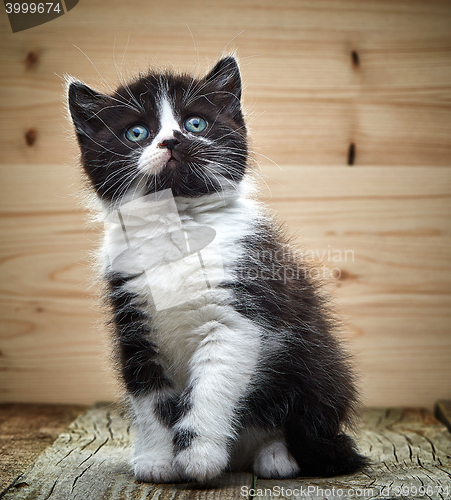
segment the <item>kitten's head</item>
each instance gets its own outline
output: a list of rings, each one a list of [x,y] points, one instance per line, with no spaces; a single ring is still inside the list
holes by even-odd
[[[106,95],[93,90],[80,82],[72,82],[69,87],[69,105],[80,147],[83,166],[100,198],[106,201],[115,203],[132,194],[139,195],[171,188],[174,196],[198,196],[222,190],[230,186],[235,187],[243,177],[247,161],[246,130],[241,109],[241,80],[238,66],[234,57],[225,57],[204,78],[195,79],[187,75],[151,72],[128,85],[119,87],[112,95]]]

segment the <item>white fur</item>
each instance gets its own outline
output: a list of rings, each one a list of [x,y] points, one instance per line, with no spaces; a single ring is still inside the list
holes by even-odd
[[[152,306],[153,300],[147,276],[143,274],[128,283],[127,290],[149,303],[149,316],[153,318],[153,326],[157,328],[157,333],[162,355],[162,363],[167,369],[180,390],[186,385],[189,375],[189,362],[203,336],[195,332],[204,325],[220,316],[223,325],[228,317],[234,323],[234,327],[255,335],[255,326],[237,314],[228,304],[230,300],[230,292],[219,288],[215,288],[189,302],[181,304],[176,308],[158,311]],[[252,214],[257,217],[257,212],[253,202],[240,196],[240,191],[230,190],[227,192],[208,195],[198,198],[174,198],[182,226],[188,235],[200,226],[212,227],[216,232],[215,242],[219,248],[221,258],[216,261],[219,267],[215,274],[230,278],[231,269],[243,250],[236,242],[250,232],[253,219]],[[150,269],[161,282],[160,289],[164,289],[165,283],[174,281],[174,275],[169,276],[155,266],[155,254],[169,253],[172,247],[177,252],[176,244],[171,242],[169,238],[159,242],[165,246],[160,250],[151,243],[146,244],[147,232],[149,241],[155,236],[154,228],[148,229],[145,220],[142,228],[136,227],[134,236],[129,234],[129,243],[133,246],[135,237],[140,250],[139,262],[130,258],[125,261],[130,267],[130,274]],[[124,235],[120,225],[116,224],[106,227],[104,244],[107,255],[119,255],[124,249]],[[190,271],[189,264],[186,260],[174,262],[173,272],[177,272],[177,264],[189,280]],[[193,259],[192,275],[196,275],[198,271],[197,260]],[[246,350],[245,338],[240,338],[236,343],[243,342]],[[210,310],[214,305],[215,309],[214,315]],[[238,325],[236,321],[242,321],[243,325]]]
[[[253,466],[254,460],[258,451],[259,451],[264,443],[269,443],[275,440],[283,440],[283,433],[282,429],[275,429],[270,430],[257,427],[246,427],[241,430],[232,450],[231,455],[231,466],[232,470],[237,471],[250,470]]]
[[[182,478],[173,463],[173,456],[172,433],[159,419],[155,414],[155,406],[162,395],[162,393],[130,398],[135,417],[135,428],[137,435],[134,441],[134,447],[132,461],[135,475],[138,480],[157,483],[166,482],[179,482]]]
[[[232,451],[231,461],[232,469],[238,471],[252,469],[260,478],[281,478],[294,477],[299,474],[300,470],[296,461],[288,450],[282,428],[271,430],[254,427],[248,427],[241,430],[239,437]]]
[[[209,304],[200,311],[199,317],[204,323],[192,333],[198,336],[197,347],[189,362],[189,383],[192,388],[191,398],[193,405],[190,411],[175,425],[175,430],[190,429],[198,435],[190,447],[180,453],[176,458],[176,465],[190,476],[200,480],[211,479],[220,473],[228,464],[228,454],[227,447],[230,440],[236,437],[233,430],[233,416],[241,398],[248,389],[259,353],[259,333],[252,324],[238,315],[230,306],[223,307]]]
[[[227,468],[229,461],[229,454],[227,448],[223,445],[219,445],[215,442],[202,436],[198,436],[190,446],[176,455],[174,463],[178,471],[183,474],[198,481],[203,482],[214,478],[221,474]]]
[[[261,478],[283,478],[294,477],[299,474],[300,469],[296,461],[288,450],[284,439],[279,440],[275,440],[262,446],[260,450],[256,454],[253,466],[254,473]]]
[[[150,145],[145,148],[138,162],[138,169],[143,172],[152,174],[156,174],[160,172],[171,157],[171,153],[169,149],[158,146],[163,142],[167,140],[174,139],[174,131],[182,132],[179,123],[175,117],[171,106],[167,96],[163,96],[159,103],[159,110],[160,128],[157,135],[155,136]]]
[[[156,146],[152,144],[146,147],[138,162],[138,169],[142,172],[155,175],[159,173],[163,169],[165,165],[171,157],[171,153],[169,149],[165,148],[160,148]]]
[[[173,134],[174,130],[182,132],[179,123],[175,117],[174,112],[172,108],[168,96],[163,96],[159,104],[160,126],[160,130],[158,134],[154,140],[157,144],[163,140],[175,137]]]

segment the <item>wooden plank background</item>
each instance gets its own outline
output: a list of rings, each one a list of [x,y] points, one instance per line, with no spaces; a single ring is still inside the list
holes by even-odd
[[[1,234],[0,263],[0,401],[83,403],[115,398],[119,392],[108,356],[108,338],[96,300],[97,291],[89,256],[98,243],[101,227],[86,226],[87,213],[81,202],[76,149],[64,102],[62,75],[71,74],[102,90],[153,64],[202,73],[224,52],[236,50],[241,62],[253,149],[263,183],[262,196],[288,225],[297,242],[322,257],[327,268],[340,268],[341,279],[332,279],[330,287],[347,322],[347,337],[361,375],[364,402],[373,405],[431,405],[435,400],[451,396],[451,265],[451,3],[445,0],[385,0],[366,2],[348,0],[214,1],[177,2],[82,0],[76,8],[53,22],[12,35],[4,9],[0,7],[0,212]],[[355,165],[348,166],[349,144],[355,144]]]

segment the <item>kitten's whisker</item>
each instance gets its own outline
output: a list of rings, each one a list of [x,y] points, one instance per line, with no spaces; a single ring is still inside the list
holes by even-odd
[[[218,94],[223,94],[231,96],[239,102],[239,98],[233,93],[228,91],[214,91],[207,93],[202,93],[204,94],[194,96],[187,104],[187,106],[190,105],[197,100],[203,98],[207,99],[207,100],[210,104],[214,105],[214,104],[211,100],[206,97],[208,96]]]
[[[242,30],[237,34],[226,44],[221,53],[223,54],[225,53],[228,46],[238,37],[243,34],[246,30]],[[236,51],[233,51],[232,54],[233,57],[235,57]]]
[[[131,31],[129,30],[126,46],[124,50],[123,56],[122,57],[120,70],[122,76],[123,73],[123,66],[125,58],[126,53],[129,45],[130,39],[130,37]]]
[[[182,102],[186,107],[189,98],[190,98],[192,93],[195,89],[195,85],[196,81],[194,79],[190,79],[189,83],[187,88],[183,90],[183,95]]]
[[[116,170],[110,174],[108,174],[104,181],[98,188],[102,189],[107,185],[111,183],[114,179],[118,177],[122,177],[125,173],[130,173],[130,168],[125,166]]]
[[[120,183],[122,182],[123,184],[118,186],[118,187],[114,192],[112,196],[114,198],[117,193],[120,190],[125,186],[127,185],[128,181],[135,178],[134,174],[130,173],[129,175],[125,176],[125,177],[121,175],[121,177],[117,178],[106,190],[102,192],[104,196],[108,193]],[[104,182],[104,187],[109,184],[113,180],[111,179],[109,181]]]
[[[208,84],[209,82],[205,81],[203,82],[199,85],[200,82],[194,81],[196,80],[191,80],[192,83],[191,88],[191,93],[189,93],[184,97],[184,101],[183,102],[184,106],[188,106],[193,102],[192,98],[197,96]]]
[[[90,141],[91,141],[98,146],[103,149],[103,150],[116,156],[120,156],[125,158],[129,158],[129,155],[119,153],[115,151],[113,151],[107,148],[103,145],[94,140],[93,138],[89,136]],[[94,150],[93,150],[91,151],[96,151]]]
[[[146,111],[143,105],[139,102],[138,101],[131,91],[127,83],[123,82],[122,87],[127,93],[130,97],[132,103],[136,104],[137,108],[138,108],[138,112],[143,113]]]
[[[92,116],[96,116],[112,134],[116,139],[128,149],[131,151],[135,150],[134,149],[134,148],[127,144],[122,141],[119,137],[110,127],[100,116],[99,117],[97,112],[96,114]]]
[[[261,153],[256,151],[252,151],[253,156],[254,155],[258,155],[261,156],[267,160],[272,163],[280,170],[282,170],[282,168],[273,160],[269,157]]]
[[[137,113],[142,113],[143,109],[133,95],[131,101],[125,100],[125,98],[119,94],[117,94],[117,90],[113,95],[108,95],[108,98],[114,101],[119,103],[122,106],[124,106],[132,110]],[[134,107],[131,103],[136,102],[138,108]]]
[[[228,182],[236,191],[237,187],[236,183],[227,178],[214,170],[214,169],[210,167],[210,165],[214,165],[217,166],[217,163],[210,162],[212,163],[209,164],[208,162],[205,166],[205,169],[211,173],[212,173],[216,180],[218,175],[227,182]]]
[[[88,60],[92,65],[97,73],[105,84],[111,91],[113,94],[114,92],[114,90],[110,85],[104,78],[98,70],[97,68],[91,59],[84,51],[74,44],[74,47],[82,53]]]

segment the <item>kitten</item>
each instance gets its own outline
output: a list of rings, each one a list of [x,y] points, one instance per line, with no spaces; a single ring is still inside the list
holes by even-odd
[[[207,481],[228,470],[251,470],[262,478],[291,478],[297,476],[330,476],[355,472],[366,466],[366,459],[357,453],[353,440],[342,431],[352,422],[357,399],[352,372],[344,353],[334,336],[335,327],[323,295],[309,276],[309,267],[292,253],[282,229],[271,220],[264,208],[248,195],[249,164],[246,128],[241,107],[241,79],[236,59],[226,56],[203,79],[169,72],[150,72],[106,96],[74,80],[69,87],[69,105],[81,152],[82,164],[102,204],[106,229],[104,244],[105,266],[120,369],[133,414],[136,433],[132,463],[138,480],[153,482]]]

